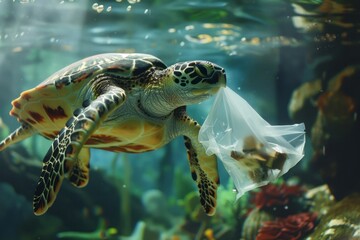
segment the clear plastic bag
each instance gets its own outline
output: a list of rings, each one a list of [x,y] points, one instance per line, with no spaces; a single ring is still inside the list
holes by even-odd
[[[248,191],[274,180],[284,174],[302,159],[305,142],[305,127],[303,123],[292,125],[284,125],[272,126],[261,117],[246,101],[228,87],[220,90],[216,97],[214,104],[199,133],[199,140],[205,148],[208,155],[216,154],[219,159],[223,162],[225,168],[233,180],[238,193],[237,197],[239,197]]]

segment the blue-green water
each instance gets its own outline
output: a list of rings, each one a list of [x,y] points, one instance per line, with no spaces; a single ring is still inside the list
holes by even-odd
[[[319,139],[310,139],[315,130],[311,130],[317,115],[312,109],[304,113],[301,118],[293,119],[289,117],[289,105],[293,91],[302,84],[320,79],[323,85],[313,97],[313,106],[319,106],[317,96],[328,89],[325,84],[348,67],[353,68],[356,74],[348,74],[350,78],[359,74],[359,5],[350,1],[283,1],[279,0],[215,1],[141,1],[19,0],[0,0],[0,97],[1,137],[18,126],[16,119],[7,115],[11,108],[10,102],[24,90],[34,87],[56,71],[82,58],[105,52],[146,53],[157,56],[168,65],[178,62],[192,60],[208,60],[226,68],[228,85],[249,102],[256,111],[271,124],[291,124],[300,120],[306,123],[309,143],[306,147],[304,160],[288,173],[285,179],[310,188],[326,183],[332,185],[343,180],[329,180],[320,173],[329,169],[312,163],[311,159],[320,148],[311,142]],[[160,150],[141,154],[116,154],[99,150],[92,150],[90,185],[83,189],[75,189],[66,181],[54,205],[45,216],[33,217],[31,202],[42,160],[51,143],[43,138],[36,136],[0,153],[0,233],[0,239],[53,239],[61,237],[74,240],[79,232],[86,233],[87,239],[93,239],[100,234],[94,231],[111,228],[106,233],[113,231],[114,239],[131,234],[138,223],[145,222],[148,229],[143,231],[148,235],[141,239],[161,239],[157,236],[161,233],[168,239],[240,239],[247,211],[253,207],[252,202],[245,197],[239,210],[232,211],[236,193],[232,192],[232,186],[227,174],[220,164],[220,172],[223,194],[219,194],[219,209],[216,218],[193,217],[197,205],[188,199],[196,190],[189,171],[183,139],[178,138]],[[188,108],[189,114],[201,123],[205,120],[214,99]],[[357,98],[351,98],[354,106],[349,110],[354,116],[354,123],[358,126],[356,115],[359,103]],[[339,143],[343,137],[349,139],[347,130],[343,135],[334,135]],[[350,159],[343,171],[356,167]],[[205,234],[207,228],[214,232],[214,238]],[[332,138],[320,142],[324,149]],[[107,227],[97,227],[103,220]],[[360,89],[355,83],[354,92]],[[181,230],[188,223],[186,230]]]

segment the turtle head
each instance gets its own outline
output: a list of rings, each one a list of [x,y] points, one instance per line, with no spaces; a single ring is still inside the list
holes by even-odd
[[[172,112],[175,109],[182,106],[199,103],[216,94],[221,87],[225,87],[226,83],[226,77],[225,70],[219,66],[207,61],[192,61],[188,62],[177,63],[168,67],[168,68],[156,71],[154,81],[150,81],[149,90],[144,92],[140,102],[140,106],[147,115],[156,117],[165,116]]]
[[[173,92],[184,101],[184,105],[198,103],[217,93],[220,88],[226,86],[226,76],[224,68],[221,67],[213,63],[206,61],[190,61],[175,64],[169,67],[168,69],[171,76],[169,80],[168,84],[172,86]]]

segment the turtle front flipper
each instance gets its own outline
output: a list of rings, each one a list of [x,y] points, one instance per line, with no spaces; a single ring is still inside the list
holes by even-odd
[[[85,152],[81,153],[82,147],[94,131],[98,128],[100,124],[110,113],[123,104],[125,100],[125,94],[124,90],[118,87],[110,85],[99,88],[103,92],[94,94],[98,96],[94,101],[84,103],[83,107],[74,111],[74,115],[67,121],[66,125],[55,139],[52,145],[44,158],[42,172],[35,191],[33,201],[33,208],[35,215],[40,215],[46,212],[48,208],[52,205],[61,186],[64,176],[69,176],[73,184],[79,186],[83,185],[82,179],[82,175],[75,172],[81,168],[82,164],[77,162],[79,158],[86,156]]]
[[[217,188],[220,183],[219,178],[217,164],[217,160],[215,155],[207,156],[205,150],[201,144],[198,140],[198,134],[200,130],[200,125],[196,122],[186,115],[184,109],[177,113],[178,123],[180,128],[180,132],[183,132],[190,168],[191,174],[194,181],[196,181],[199,190],[200,196],[200,201],[206,213],[211,216],[215,214],[216,206]]]

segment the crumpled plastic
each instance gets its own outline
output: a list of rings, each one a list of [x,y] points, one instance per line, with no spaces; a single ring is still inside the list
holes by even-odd
[[[301,160],[304,156],[305,134],[305,127],[303,123],[291,125],[271,125],[267,122],[240,96],[233,91],[228,87],[220,89],[210,112],[200,130],[199,136],[199,140],[206,150],[206,154],[210,155],[215,154],[220,159],[233,181],[238,194],[237,199],[248,191],[266,184],[278,178],[287,172]]]

